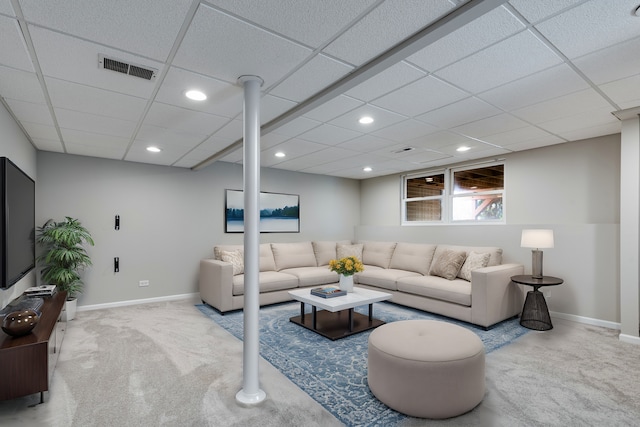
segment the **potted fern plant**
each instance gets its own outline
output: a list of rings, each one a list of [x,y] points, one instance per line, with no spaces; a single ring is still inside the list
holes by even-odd
[[[43,282],[55,285],[59,291],[67,291],[67,299],[65,307],[66,320],[72,320],[75,316],[78,295],[82,292],[84,285],[79,272],[92,264],[91,260],[82,244],[88,244],[93,246],[94,242],[88,230],[82,226],[79,220],[66,216],[64,221],[58,222],[51,220],[47,221],[42,227],[38,227],[36,242],[41,246],[42,252],[36,259],[42,267],[41,273]]]

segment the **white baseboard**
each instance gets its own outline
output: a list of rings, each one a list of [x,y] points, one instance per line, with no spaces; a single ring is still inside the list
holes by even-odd
[[[134,305],[168,301],[183,300],[194,298],[199,300],[199,293],[192,293],[188,294],[183,294],[159,297],[143,299],[124,301],[109,303],[89,305],[78,306],[77,309],[78,312],[83,311],[87,311],[108,308],[120,307]]]
[[[619,340],[623,342],[629,343],[637,345],[640,345],[640,337],[636,337],[624,334],[620,334],[619,336]]]
[[[602,327],[610,329],[618,330],[622,329],[620,323],[608,321],[586,317],[563,313],[557,312],[550,312],[550,316],[579,323]]]

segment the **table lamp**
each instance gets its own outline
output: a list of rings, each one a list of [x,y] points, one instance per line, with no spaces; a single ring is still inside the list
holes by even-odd
[[[553,230],[545,229],[522,229],[521,243],[521,247],[532,248],[532,277],[540,280],[543,276],[543,252],[538,249],[545,248],[554,248],[554,243]]]

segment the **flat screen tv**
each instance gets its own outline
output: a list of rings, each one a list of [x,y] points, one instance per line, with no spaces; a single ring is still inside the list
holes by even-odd
[[[1,235],[0,248],[0,287],[7,288],[15,284],[28,273],[35,268],[35,182],[25,173],[6,157],[0,157],[0,195],[1,199],[0,226]]]

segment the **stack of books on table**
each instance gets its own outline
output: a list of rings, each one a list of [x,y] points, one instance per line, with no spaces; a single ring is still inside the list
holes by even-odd
[[[311,289],[310,293],[312,295],[324,298],[331,298],[346,295],[346,291],[340,290],[340,288],[336,286],[325,286]]]
[[[45,297],[54,295],[56,291],[56,285],[42,285],[40,286],[30,287],[24,291],[24,295],[31,297],[37,297],[35,296]]]

